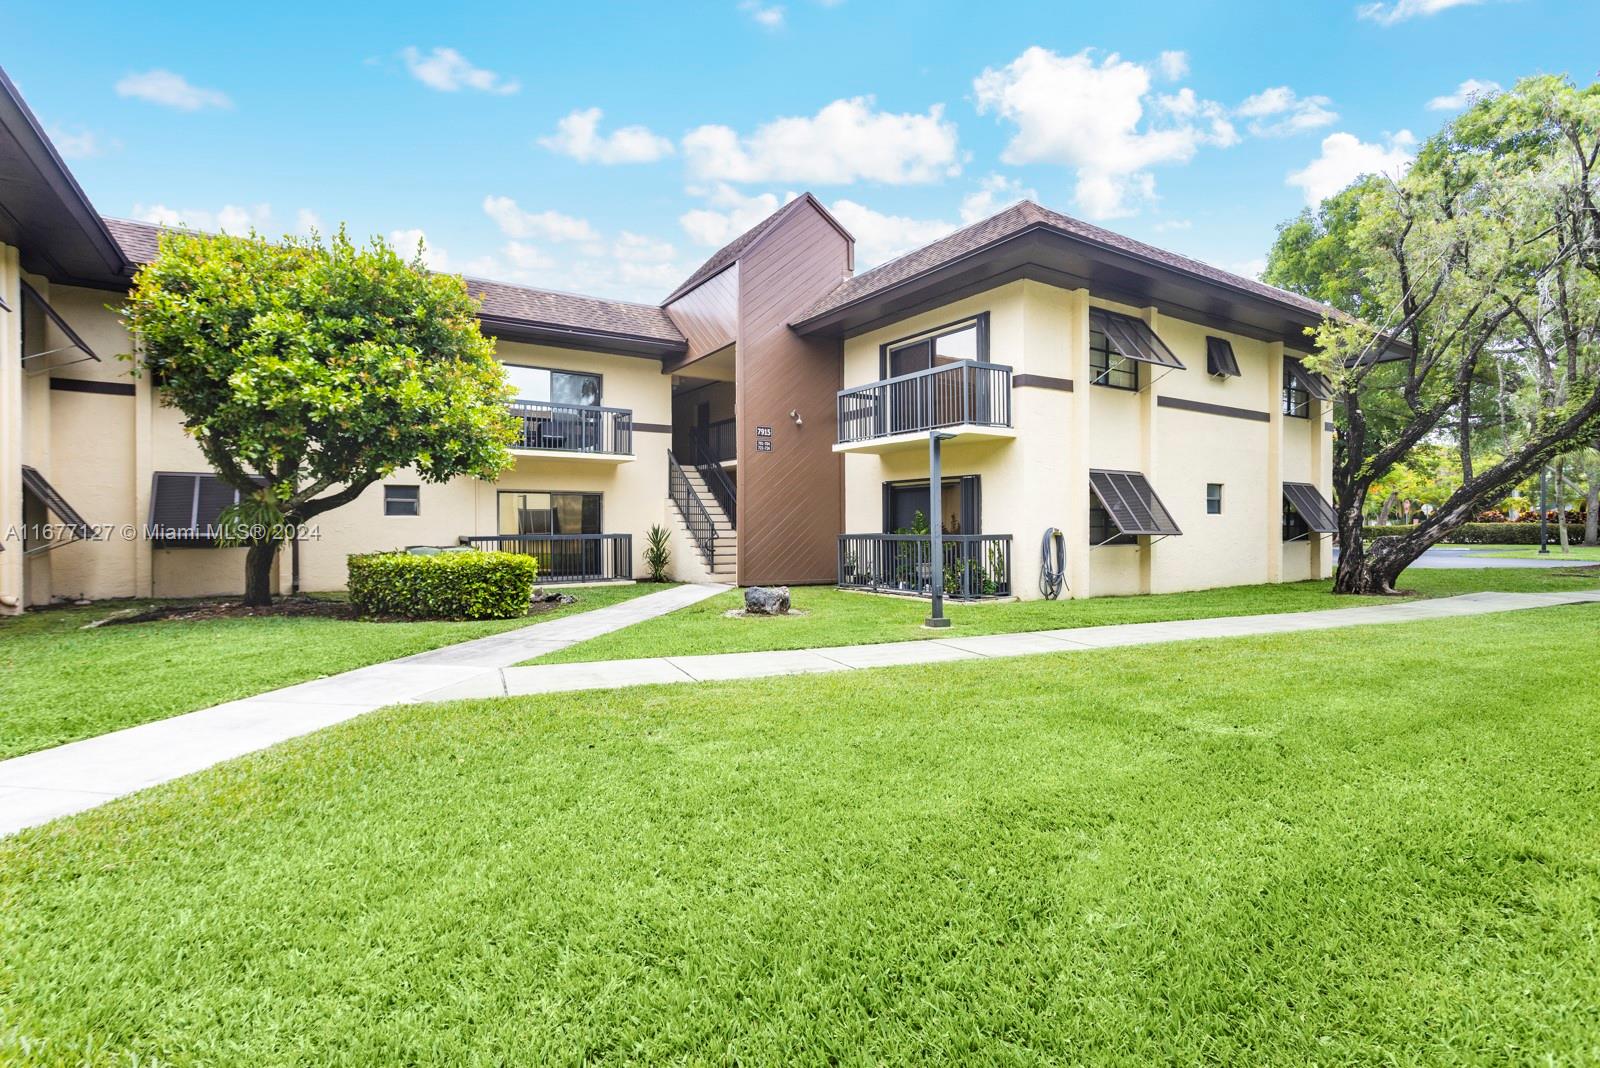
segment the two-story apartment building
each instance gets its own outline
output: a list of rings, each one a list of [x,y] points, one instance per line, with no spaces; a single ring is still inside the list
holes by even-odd
[[[937,576],[958,597],[1040,597],[1058,550],[1064,562],[1061,596],[1162,591],[1327,575],[1331,434],[1324,383],[1300,367],[1307,330],[1326,308],[1025,202],[869,272],[853,273],[854,240],[813,196],[796,198],[714,255],[659,305],[599,299],[469,278],[483,325],[519,394],[523,429],[513,468],[492,483],[467,478],[430,486],[403,471],[325,516],[280,559],[278,589],[342,589],[348,553],[415,546],[477,545],[537,553],[551,582],[627,579],[639,568],[645,530],[658,522],[672,529],[677,576],[753,583],[817,583],[926,596]],[[118,356],[135,350],[115,310],[137,267],[157,254],[157,227],[99,216],[9,81],[0,80],[0,612],[59,599],[235,593],[242,584],[241,551],[215,548],[208,529],[235,494],[211,473],[157,386]],[[942,435],[943,479],[930,497],[929,434]],[[945,558],[934,568],[928,533],[939,522]]]

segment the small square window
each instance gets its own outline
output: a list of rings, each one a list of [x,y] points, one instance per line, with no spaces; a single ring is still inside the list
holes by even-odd
[[[1215,483],[1208,483],[1206,490],[1206,513],[1210,515],[1220,515],[1223,511],[1223,484]]]
[[[384,515],[389,516],[418,516],[420,512],[420,487],[415,485],[384,485]]]

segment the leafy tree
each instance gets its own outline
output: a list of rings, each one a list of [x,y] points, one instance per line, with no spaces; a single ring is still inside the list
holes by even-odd
[[[1424,145],[1411,169],[1400,179],[1366,178],[1280,230],[1265,276],[1276,284],[1330,300],[1346,314],[1329,316],[1315,333],[1316,353],[1308,362],[1334,380],[1340,432],[1335,445],[1334,482],[1342,548],[1334,589],[1350,593],[1391,592],[1399,573],[1428,548],[1555,458],[1593,440],[1600,423],[1600,385],[1595,348],[1600,329],[1600,211],[1596,205],[1596,159],[1600,152],[1600,86],[1580,90],[1562,78],[1540,77],[1478,102]],[[1362,531],[1368,496],[1421,444],[1453,438],[1460,458],[1460,482],[1425,519],[1402,536],[1385,536],[1363,545]],[[1495,428],[1494,455],[1480,465],[1476,430]],[[1520,390],[1530,402],[1514,420],[1507,390]]]
[[[162,404],[180,409],[185,425],[220,478],[250,496],[232,518],[249,525],[233,537],[246,546],[246,604],[269,605],[271,563],[289,528],[352,501],[372,483],[403,467],[414,466],[423,480],[439,483],[464,474],[489,479],[508,467],[515,426],[507,408],[512,392],[476,319],[476,304],[460,278],[428,273],[417,255],[409,264],[379,239],[357,247],[342,230],[325,245],[316,238],[271,242],[258,238],[166,231],[155,260],[138,271],[123,314],[137,342],[137,361],[160,385]]]

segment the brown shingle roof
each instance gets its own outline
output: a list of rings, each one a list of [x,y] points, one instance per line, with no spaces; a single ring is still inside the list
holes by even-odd
[[[482,298],[480,315],[535,326],[619,335],[675,344],[685,341],[662,307],[539,289],[477,278],[466,278],[469,291]],[[156,255],[161,227],[147,223],[108,218],[104,221],[130,261],[139,264],[150,262]]]
[[[1051,210],[1025,200],[990,217],[959,230],[920,249],[847,280],[794,321],[804,322],[895,286],[1034,227],[1048,227],[1090,244],[1134,256],[1215,284],[1225,286],[1320,317],[1332,309],[1318,302],[1211,266]]]

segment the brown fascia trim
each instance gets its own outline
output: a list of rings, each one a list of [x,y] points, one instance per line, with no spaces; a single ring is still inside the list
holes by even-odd
[[[1228,406],[1164,395],[1157,395],[1157,406],[1200,413],[1261,422],[1270,422],[1270,413]]]
[[[486,333],[508,340],[548,344],[594,352],[664,360],[685,352],[685,343],[643,336],[590,330],[569,326],[480,314],[479,319]]]
[[[637,422],[630,423],[632,430],[637,432],[656,433],[671,434],[674,428],[669,424],[664,424]]]
[[[1119,248],[1070,233],[1041,220],[880,289],[876,289],[810,318],[791,322],[789,327],[804,334],[826,320],[869,300],[881,300],[892,294],[924,282],[931,277],[992,254],[1008,244],[1040,234],[1047,235],[1097,251],[1112,259],[1123,258],[1161,272],[1186,278],[1203,287],[1208,286],[1234,293],[1246,299],[1285,310],[1287,318],[1307,317],[1308,311],[1288,304],[1278,304],[1245,288],[1202,276],[1142,254]],[[1315,326],[1317,321],[1307,321],[1306,326]]]
[[[121,248],[66,165],[4,69],[0,67],[0,122],[10,129],[29,157],[28,161],[97,249],[111,276],[123,276],[129,272],[130,265]],[[67,284],[89,285],[88,280],[76,280]]]

